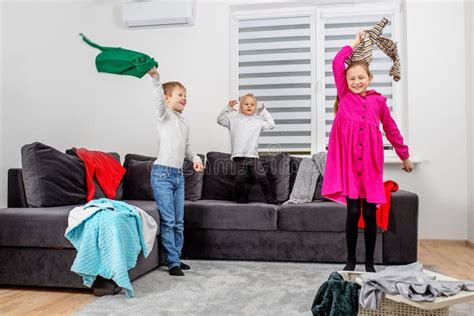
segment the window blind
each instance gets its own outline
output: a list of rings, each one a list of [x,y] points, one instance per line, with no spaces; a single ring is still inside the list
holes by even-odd
[[[259,152],[272,151],[277,149],[290,152],[311,152],[312,127],[311,116],[311,103],[314,93],[311,82],[311,67],[313,55],[311,48],[311,17],[301,17],[273,18],[238,20],[238,57],[239,96],[249,93],[256,95],[260,107],[263,103],[275,120],[276,128],[270,131],[262,131],[259,142]]]

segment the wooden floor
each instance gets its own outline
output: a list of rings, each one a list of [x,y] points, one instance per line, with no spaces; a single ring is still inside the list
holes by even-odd
[[[26,288],[0,287],[0,315],[70,315],[80,308],[96,299],[91,292],[86,291],[64,290],[55,290],[40,288]],[[468,247],[465,242],[457,241],[442,241],[424,240],[419,242],[419,261],[429,268],[456,278],[474,280],[474,247]]]

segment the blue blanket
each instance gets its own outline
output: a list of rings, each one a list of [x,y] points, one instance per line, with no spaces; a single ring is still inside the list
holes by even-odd
[[[141,218],[135,207],[124,202],[106,199],[99,199],[91,201],[75,211],[83,211],[84,218],[80,218],[76,226],[69,227],[65,234],[65,236],[77,250],[77,255],[70,270],[82,276],[85,286],[91,287],[97,276],[113,280],[119,286],[125,289],[126,297],[133,297],[133,289],[127,271],[135,266],[139,254],[142,250],[146,258],[151,250],[147,248],[143,236],[143,230]]]

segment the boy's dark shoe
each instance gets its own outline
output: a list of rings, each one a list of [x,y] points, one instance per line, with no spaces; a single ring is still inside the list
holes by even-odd
[[[190,270],[191,268],[190,266],[182,262],[181,261],[180,266],[181,270]]]
[[[184,276],[184,274],[180,267],[178,266],[174,266],[169,269],[169,274],[173,276]]]

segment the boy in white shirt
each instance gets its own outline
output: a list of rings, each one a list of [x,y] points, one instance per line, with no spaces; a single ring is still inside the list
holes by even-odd
[[[180,260],[183,243],[184,219],[184,179],[182,167],[185,157],[192,162],[196,172],[200,172],[204,169],[201,159],[191,151],[189,140],[189,126],[182,115],[186,102],[186,89],[180,82],[169,82],[162,85],[157,71],[154,67],[148,73],[152,78],[152,82],[155,89],[154,93],[158,122],[158,153],[157,158],[153,165],[150,179],[153,190],[154,197],[160,213],[160,233],[167,266],[169,270],[169,274],[175,276],[184,276],[183,271],[191,268]]]

